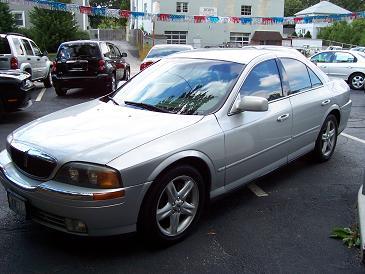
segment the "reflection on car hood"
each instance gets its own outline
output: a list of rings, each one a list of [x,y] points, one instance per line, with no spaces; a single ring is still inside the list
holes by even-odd
[[[52,155],[58,159],[60,163],[71,161],[84,161],[105,164],[117,157],[153,140],[175,131],[193,124],[202,119],[202,116],[194,116],[169,114],[113,105],[112,103],[105,103],[95,100],[90,102],[59,111],[34,121],[20,128],[13,133],[14,140],[22,142],[39,149]]]

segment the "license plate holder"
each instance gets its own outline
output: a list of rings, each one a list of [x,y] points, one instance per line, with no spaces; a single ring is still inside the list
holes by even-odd
[[[29,215],[28,204],[27,200],[21,196],[13,192],[8,190],[7,192],[8,202],[9,208],[17,214],[25,218],[25,219],[29,219]]]

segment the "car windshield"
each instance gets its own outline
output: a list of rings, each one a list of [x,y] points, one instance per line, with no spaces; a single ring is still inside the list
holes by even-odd
[[[0,37],[0,54],[11,54],[11,51],[7,38],[4,37]]]
[[[94,43],[88,43],[86,44],[69,44],[61,45],[61,46],[58,52],[57,58],[62,59],[66,59],[66,60],[70,59],[91,58],[100,58],[100,51],[98,45]]]
[[[121,88],[118,93],[114,96],[114,100],[120,104],[132,107],[139,107],[134,103],[142,103],[171,113],[191,115],[206,115],[216,110],[222,103],[233,87],[244,67],[243,64],[228,62],[211,60],[170,58],[162,60],[153,66],[148,68],[140,73]]]
[[[187,46],[186,48],[182,47],[169,47],[167,48],[158,48],[150,49],[152,50],[148,53],[147,58],[158,58],[167,56],[178,52],[191,50]]]

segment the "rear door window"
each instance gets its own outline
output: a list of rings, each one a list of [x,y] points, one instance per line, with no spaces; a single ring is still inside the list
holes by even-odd
[[[61,46],[58,52],[57,58],[69,60],[67,59],[99,59],[100,57],[100,52],[97,44],[95,43],[89,43],[87,44],[66,44]]]
[[[344,52],[336,52],[335,55],[334,59],[334,63],[356,63],[357,61],[356,56],[355,58],[352,54]]]
[[[15,44],[16,51],[18,55],[25,55],[24,49],[23,48],[18,38],[14,38],[13,40],[14,46]]]
[[[33,51],[30,44],[28,40],[22,39],[21,40],[21,41],[25,49],[27,55],[33,55]]]
[[[31,44],[33,48],[34,53],[36,56],[40,56],[41,55],[41,51],[38,47],[34,42],[30,41]]]
[[[296,93],[306,89],[308,89],[312,87],[312,85],[307,68],[307,66],[301,62],[297,60],[288,58],[281,58],[280,60],[287,74],[290,88],[290,94]]]
[[[3,37],[0,37],[0,54],[11,54],[11,51],[9,43],[7,39],[8,38]]]
[[[312,87],[322,86],[323,84],[322,82],[316,74],[308,67],[307,67],[309,74],[312,85]]]

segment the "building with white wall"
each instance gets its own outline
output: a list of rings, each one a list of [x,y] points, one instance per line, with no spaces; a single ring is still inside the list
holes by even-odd
[[[327,1],[322,1],[317,4],[312,6],[297,13],[295,15],[299,17],[312,16],[323,16],[323,15],[327,16],[331,14],[336,14],[340,15],[353,13],[347,10],[332,3]],[[296,24],[295,30],[298,35],[302,34],[303,36],[309,31],[313,39],[316,39],[319,32],[321,28],[328,27],[333,23],[325,22],[313,22],[311,23],[304,23]]]
[[[277,32],[282,34],[283,28],[281,24],[271,25],[238,24],[206,23],[180,22],[168,21],[155,21],[155,35],[166,35],[167,43],[182,44],[190,44],[196,47],[216,46],[226,43],[234,44],[241,46],[249,43],[256,30]],[[200,15],[242,17],[284,17],[284,0],[232,0],[228,1],[222,0],[179,0],[175,1],[137,0],[131,0],[131,10],[134,11],[152,13],[153,2],[159,2],[160,10],[159,12],[163,14],[179,14],[189,16]],[[145,20],[140,18],[131,20],[131,28],[142,28],[148,33],[153,33],[153,27],[152,20]]]
[[[9,2],[9,8],[15,19],[17,27],[23,28],[28,28],[32,25],[31,24],[29,16],[29,12],[34,8],[34,6],[23,3],[20,1],[18,2]],[[86,14],[75,13],[74,15],[77,23],[80,30],[87,30],[89,26],[89,22],[88,17]],[[72,0],[71,2],[75,4],[82,5],[89,5],[87,0]]]

